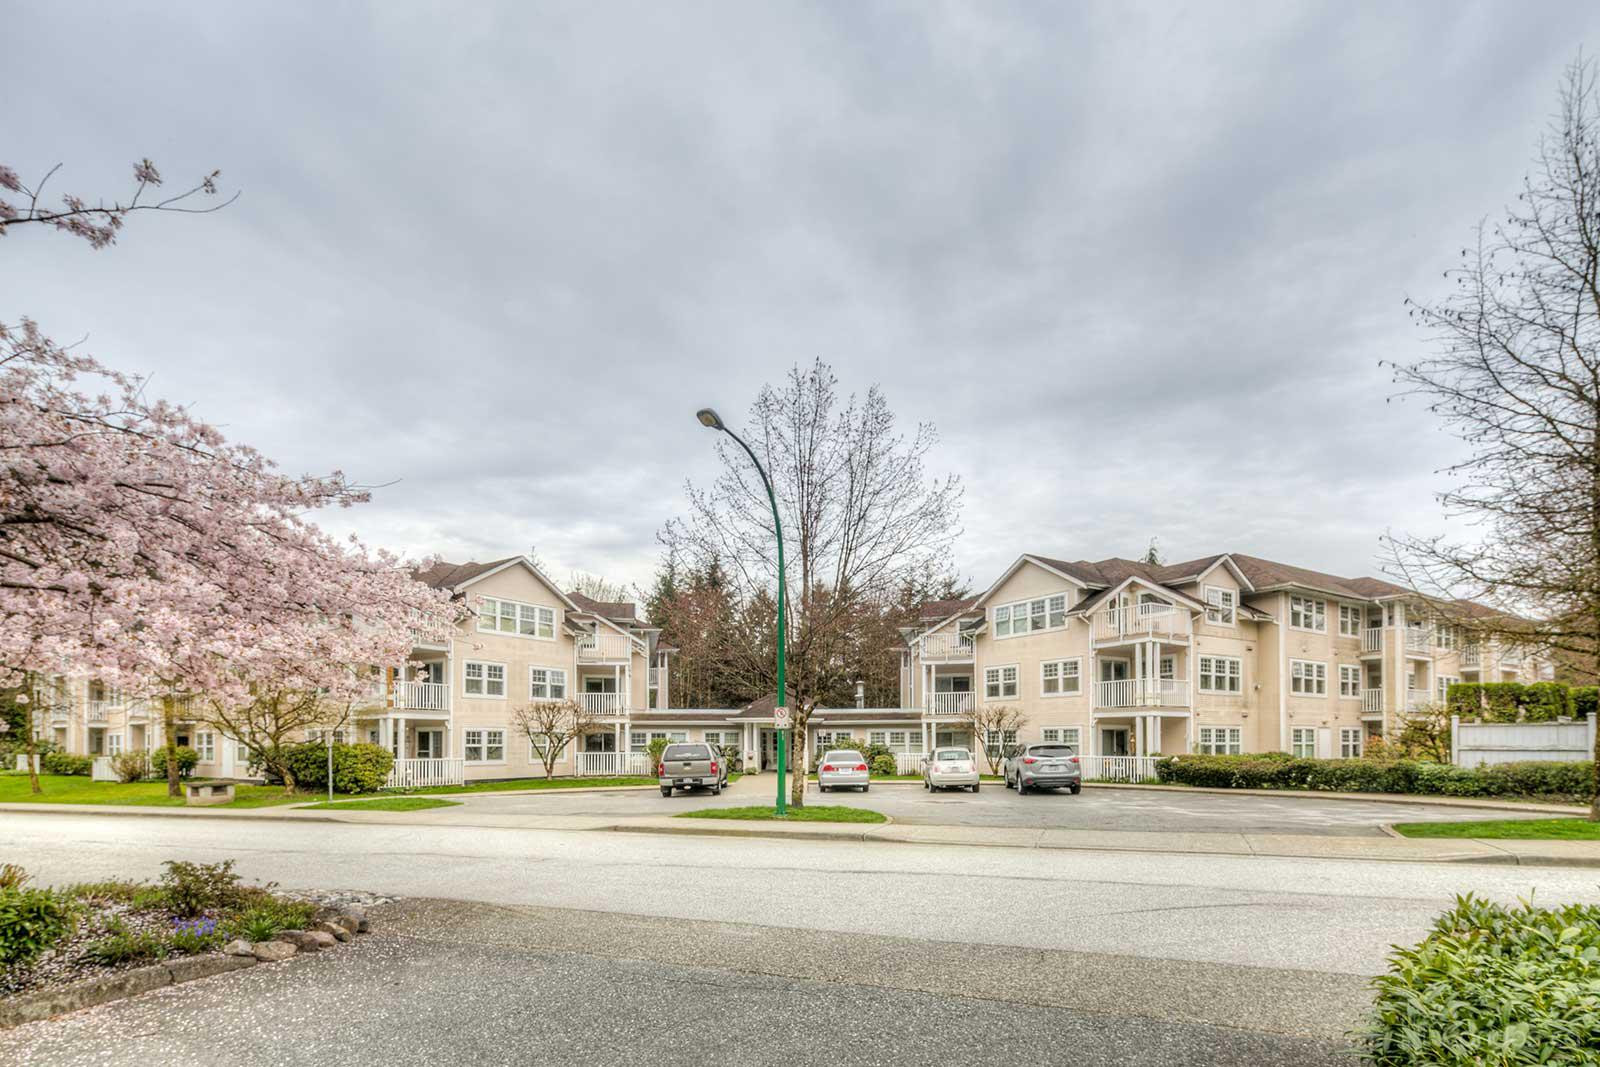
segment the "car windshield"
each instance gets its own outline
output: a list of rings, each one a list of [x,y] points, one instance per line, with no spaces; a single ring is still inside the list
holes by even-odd
[[[824,757],[824,762],[841,763],[859,763],[864,761],[860,752],[850,750],[830,751]]]
[[[1037,756],[1058,757],[1072,756],[1076,754],[1073,747],[1065,745],[1036,745],[1029,748],[1030,753]]]
[[[667,760],[682,760],[705,759],[710,757],[710,751],[707,745],[699,744],[680,744],[678,745],[669,745],[664,751],[662,759]]]
[[[934,757],[936,760],[951,761],[957,761],[969,759],[970,755],[968,751],[964,749],[955,748],[953,749],[943,749],[937,750]]]

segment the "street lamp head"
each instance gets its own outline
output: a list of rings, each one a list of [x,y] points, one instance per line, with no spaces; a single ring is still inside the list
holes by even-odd
[[[720,430],[725,428],[723,422],[714,410],[709,408],[705,408],[700,410],[695,414],[698,420],[704,427]]]

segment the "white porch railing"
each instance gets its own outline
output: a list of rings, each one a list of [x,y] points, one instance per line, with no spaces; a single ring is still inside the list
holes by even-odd
[[[638,776],[652,776],[653,770],[648,753],[634,752],[577,752],[576,757],[576,774],[581,777]]]
[[[1382,650],[1382,627],[1367,627],[1362,630],[1361,646],[1362,652],[1376,652]]]
[[[113,706],[110,701],[98,700],[92,700],[88,703],[87,718],[88,722],[103,722],[107,720],[109,712]]]
[[[1178,638],[1187,639],[1191,631],[1191,620],[1189,611],[1164,603],[1146,603],[1106,609],[1095,613],[1093,635],[1096,641],[1157,638]]]
[[[581,634],[576,641],[579,662],[626,662],[631,658],[634,647],[633,639],[627,635],[608,632]]]
[[[974,657],[975,643],[973,635],[943,631],[926,635],[921,640],[921,660],[926,661],[971,661]]]
[[[395,760],[387,783],[390,788],[415,788],[464,784],[464,764],[462,758],[414,758]]]
[[[1461,650],[1460,655],[1460,664],[1463,669],[1475,669],[1479,667],[1481,662],[1481,650],[1477,647],[1469,647]]]
[[[1361,696],[1361,710],[1363,714],[1381,714],[1383,709],[1382,690],[1378,688],[1362,689]]]
[[[1405,636],[1405,648],[1407,652],[1431,652],[1433,643],[1433,634],[1431,628],[1407,626]]]
[[[623,713],[624,707],[620,694],[612,692],[585,692],[578,695],[581,705],[587,714],[594,717],[617,717]]]
[[[1170,679],[1125,679],[1095,683],[1095,708],[1185,707],[1190,705],[1188,681]]]
[[[927,695],[925,711],[929,714],[937,717],[964,716],[973,710],[975,694],[968,692],[934,692]]]
[[[896,762],[896,773],[901,775],[920,774],[923,762],[926,758],[926,753],[920,752],[906,752],[896,751],[894,754]]]
[[[407,710],[436,711],[449,711],[449,686],[445,683],[410,681],[397,681],[394,685],[394,707]]]
[[[1157,756],[1102,756],[1080,755],[1079,761],[1084,781],[1135,782],[1153,780],[1157,777],[1156,768]]]

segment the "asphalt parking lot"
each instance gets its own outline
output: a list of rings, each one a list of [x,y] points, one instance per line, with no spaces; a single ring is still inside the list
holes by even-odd
[[[817,793],[814,783],[808,787],[807,802],[866,807],[908,824],[1147,831],[1313,834],[1339,836],[1381,836],[1384,823],[1517,818],[1519,813],[1488,809],[1334,800],[1302,796],[1227,795],[1087,786],[1077,797],[1063,791],[1022,796],[987,781],[978,794],[961,792],[927,793],[919,783],[878,783],[868,792]],[[771,775],[746,776],[719,797],[699,792],[663,798],[657,790],[474,796],[462,799],[475,810],[497,813],[606,816],[671,815],[701,807],[742,805],[769,801],[775,793],[775,777]]]

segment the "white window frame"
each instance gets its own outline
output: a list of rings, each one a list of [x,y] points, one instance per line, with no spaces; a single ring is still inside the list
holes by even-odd
[[[529,666],[529,698],[535,700],[566,700],[568,691],[566,669],[560,668]]]
[[[1224,587],[1207,585],[1203,588],[1206,605],[1205,619],[1208,624],[1215,625],[1237,627],[1237,591]]]
[[[984,673],[984,701],[1020,699],[1020,670],[1017,664],[986,666]],[[996,692],[991,696],[990,689],[991,685],[996,686]],[[1009,681],[1010,693],[1006,693],[1006,686]],[[991,675],[994,679],[991,683]]]
[[[1327,697],[1327,662],[1295,659],[1290,659],[1290,694],[1295,696],[1316,697]]]
[[[1242,754],[1242,727],[1234,726],[1201,726],[1197,732],[1197,751],[1203,754],[1226,755]]]
[[[463,730],[462,753],[464,762],[475,764],[505,764],[505,732],[504,728],[477,727]],[[497,759],[489,754],[496,748],[500,751]]]
[[[494,661],[468,660],[463,662],[462,676],[462,696],[484,699],[496,699],[503,700],[507,698],[507,685],[508,673],[506,664]],[[498,694],[490,692],[491,674],[490,668],[498,668],[500,690]],[[470,687],[473,681],[472,674],[472,667],[481,667],[480,677],[475,680],[480,683],[481,691],[473,692]]]
[[[1459,684],[1461,680],[1458,676],[1441,675],[1436,678],[1436,693],[1438,703],[1443,704],[1447,701],[1447,691],[1449,686],[1453,684]]]
[[[1339,635],[1343,637],[1360,638],[1365,618],[1365,610],[1358,605],[1339,604]]]
[[[1041,738],[1043,742],[1062,744],[1071,746],[1076,754],[1082,754],[1081,733],[1081,726],[1054,726],[1041,729]]]
[[[484,597],[478,612],[477,630],[481,632],[528,639],[553,641],[555,637],[555,610],[550,607],[496,597]]]
[[[122,751],[122,742],[123,740],[121,732],[108,732],[105,739],[105,751],[108,756],[114,756],[119,755]]]
[[[207,730],[197,730],[194,735],[194,747],[199,757],[199,762],[213,763],[216,758],[215,733]]]
[[[995,639],[1004,639],[1067,628],[1068,622],[1068,599],[1065,593],[1040,596],[996,606],[993,610],[991,630]]]
[[[1327,633],[1327,621],[1326,616],[1327,600],[1319,598],[1291,594],[1290,599],[1290,618],[1289,623],[1291,628],[1308,632]]]
[[[1364,751],[1364,737],[1365,731],[1360,727],[1340,727],[1339,732],[1340,758],[1360,758]]]
[[[1057,698],[1067,696],[1077,696],[1082,694],[1082,657],[1074,657],[1063,659],[1042,661],[1040,665],[1040,697],[1045,698]]]
[[[1198,680],[1201,692],[1224,695],[1239,695],[1243,693],[1242,664],[1242,657],[1202,655],[1199,659]],[[1217,687],[1218,679],[1233,683],[1232,687]],[[1206,684],[1209,677],[1210,685]]]
[[[1343,699],[1361,699],[1362,673],[1360,665],[1339,664],[1339,696]]]
[[[1316,758],[1316,729],[1309,727],[1292,727],[1291,732],[1291,754],[1297,758]]]

